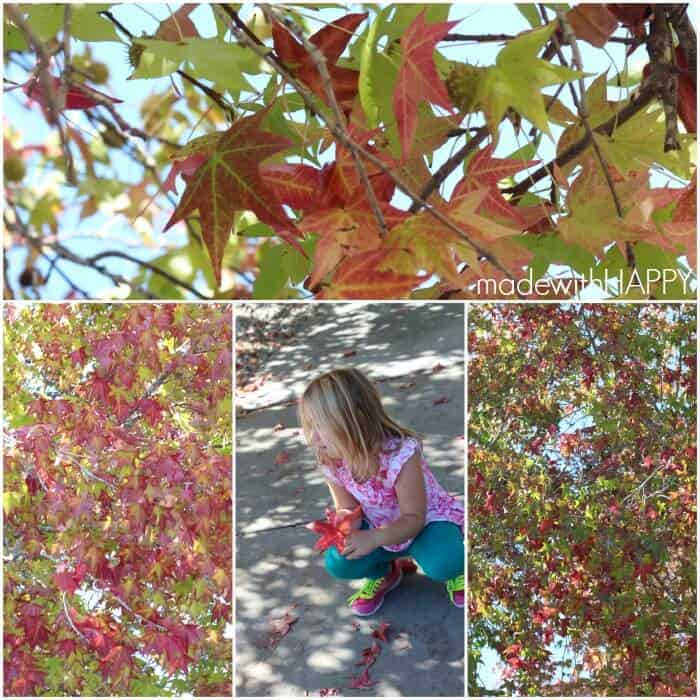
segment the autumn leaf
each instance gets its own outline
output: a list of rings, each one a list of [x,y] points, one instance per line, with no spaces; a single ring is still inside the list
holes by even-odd
[[[581,73],[566,67],[553,64],[538,57],[538,52],[556,29],[557,23],[551,22],[541,27],[525,32],[514,39],[510,40],[497,56],[495,65],[488,68],[486,74],[478,84],[476,101],[483,107],[489,129],[495,140],[498,138],[498,125],[509,107],[513,108],[546,134],[550,134],[549,122],[541,94],[542,88],[582,77]],[[522,79],[525,74],[529,79]]]
[[[103,100],[113,104],[118,104],[124,101],[110,96],[86,85],[72,85],[67,89],[63,110],[84,110],[99,106]],[[35,101],[44,109],[48,108],[48,103],[41,82],[38,78],[32,78],[21,87],[23,91],[31,101]],[[61,88],[61,79],[52,75],[51,80],[55,96]]]
[[[381,622],[379,626],[373,629],[372,633],[372,637],[383,642],[388,642],[387,633],[391,626],[389,623]]]
[[[425,23],[425,12],[421,12],[411,24],[401,38],[402,59],[394,92],[393,101],[403,153],[407,156],[411,150],[418,122],[418,108],[421,101],[426,101],[448,110],[452,110],[452,104],[446,88],[436,69],[433,56],[436,45],[459,21],[430,24]]]
[[[298,248],[295,226],[288,218],[273,193],[266,185],[260,174],[260,162],[291,145],[289,139],[261,130],[261,123],[268,111],[264,109],[253,115],[242,118],[220,136],[215,149],[211,152],[208,159],[198,167],[196,171],[186,178],[187,186],[178,205],[166,225],[165,230],[199,210],[203,238],[209,252],[217,282],[221,283],[221,267],[224,249],[230,235],[235,213],[244,210],[252,210],[262,222],[273,225],[280,236]]]
[[[359,675],[351,678],[349,687],[352,689],[367,689],[371,688],[375,686],[377,682],[372,680],[369,675],[369,668],[366,667]]]
[[[322,537],[313,545],[316,551],[323,552],[331,546],[335,546],[341,552],[345,546],[345,537],[352,531],[354,522],[361,517],[361,506],[357,506],[352,512],[347,515],[340,517],[333,511],[329,509],[326,510],[326,521],[314,521],[306,525],[306,528],[311,530]]]
[[[367,13],[352,13],[328,23],[308,40],[321,51],[327,63],[327,68],[338,104],[346,111],[350,109],[357,92],[358,72],[335,65],[352,37],[355,30],[367,17]],[[275,51],[290,71],[324,102],[328,100],[321,76],[313,60],[304,47],[279,22],[275,21],[272,28],[272,33]]]
[[[290,458],[288,452],[282,450],[275,458],[274,463],[279,466],[283,465],[288,463]]]
[[[429,275],[423,274],[403,274],[382,268],[394,251],[389,248],[382,248],[363,254],[355,255],[345,258],[335,271],[329,285],[319,293],[318,298],[349,299],[372,299],[405,298],[412,289],[428,279]]]

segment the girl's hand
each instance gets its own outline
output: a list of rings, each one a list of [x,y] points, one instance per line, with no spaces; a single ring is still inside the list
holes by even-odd
[[[336,514],[339,518],[343,518],[349,515],[353,512],[353,508],[341,508],[336,511]],[[353,529],[358,530],[361,528],[362,522],[362,517],[361,515],[351,521],[351,525]]]
[[[342,552],[342,556],[348,559],[357,559],[367,555],[376,549],[380,545],[378,535],[374,529],[368,530],[356,530],[346,536],[345,543],[345,547]]]

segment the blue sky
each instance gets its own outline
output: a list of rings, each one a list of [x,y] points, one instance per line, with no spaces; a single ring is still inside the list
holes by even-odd
[[[109,65],[111,80],[105,91],[125,101],[118,109],[126,120],[137,125],[141,122],[138,109],[144,97],[169,85],[169,78],[126,81],[131,71],[126,58],[126,46],[115,42],[92,43],[93,58]],[[81,222],[78,218],[79,206],[72,206],[62,216],[60,227],[63,232],[71,231],[76,237],[67,245],[82,256],[125,246],[121,241],[135,241],[139,238],[123,215],[111,218],[99,213]],[[450,19],[462,21],[453,31],[474,34],[499,32],[513,34],[527,29],[529,25],[514,5],[478,4],[457,4],[452,7]],[[25,133],[25,143],[41,143],[48,138],[47,126],[40,112],[23,109],[24,97],[20,90],[5,95],[4,105],[6,121],[11,125],[20,125]],[[114,14],[136,34],[154,31],[159,21],[181,5],[142,4],[115,7]],[[609,44],[604,53],[582,42],[583,63],[593,75],[586,82],[610,67],[610,78],[623,68],[625,45]],[[440,48],[447,58],[483,65],[492,65],[502,43],[446,43]],[[152,236],[154,247],[133,246],[129,248],[130,254],[143,259],[152,259],[172,247],[178,247],[187,242],[182,224],[163,235],[164,218],[156,221]],[[80,287],[97,293],[112,289],[110,280],[88,269],[61,262],[60,266]],[[111,150],[112,157],[121,178],[134,183],[140,179],[140,169],[129,159]],[[504,124],[497,154],[504,157],[526,144],[524,137],[516,138],[513,129]],[[211,9],[201,6],[191,16],[203,36],[213,36],[214,28]],[[43,290],[43,298],[62,299],[70,288],[55,273]],[[344,14],[336,9],[325,9],[317,12],[302,10],[313,31],[324,21]],[[537,157],[547,161],[554,156],[555,142],[544,135]],[[14,250],[10,257],[10,279],[14,281],[23,264],[24,254]],[[137,268],[126,261],[112,260],[109,267],[130,277]],[[439,150],[433,166],[438,167],[457,145],[454,140]],[[22,83],[27,77],[13,65],[6,68],[6,77]],[[80,112],[70,112],[74,123],[92,132],[92,128]],[[631,59],[632,66],[645,62],[645,49],[638,49]],[[94,232],[106,229],[117,242],[95,239]],[[449,192],[461,175],[456,171],[444,184],[444,191]],[[59,190],[63,200],[73,201],[75,196],[66,188]],[[568,89],[559,96],[573,110]],[[665,179],[652,175],[652,184],[658,186],[667,184]],[[34,172],[35,181],[46,181],[47,175]],[[562,129],[553,125],[553,138],[557,139]],[[202,279],[198,288],[205,293],[210,292]],[[75,41],[73,52],[81,52],[81,42]],[[248,4],[241,13],[244,18],[252,11]],[[361,10],[363,6],[349,5],[350,10]],[[396,203],[405,205],[406,201],[399,196]]]

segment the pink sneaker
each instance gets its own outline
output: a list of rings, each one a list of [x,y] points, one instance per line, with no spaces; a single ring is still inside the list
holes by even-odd
[[[464,576],[463,574],[448,580],[446,583],[447,592],[453,604],[459,608],[464,608]]]
[[[373,614],[380,608],[384,601],[385,595],[395,588],[401,583],[403,576],[403,569],[399,562],[392,560],[390,572],[383,577],[376,579],[368,579],[360,590],[348,598],[348,602],[353,612],[359,616],[368,616]]]

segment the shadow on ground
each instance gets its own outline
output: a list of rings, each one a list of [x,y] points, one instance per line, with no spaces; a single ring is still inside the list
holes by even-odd
[[[330,500],[328,491],[299,430],[293,401],[313,375],[336,366],[356,366],[378,382],[388,413],[425,436],[425,456],[440,482],[453,493],[463,497],[464,447],[463,306],[442,304],[421,306],[326,304],[310,306],[252,306],[239,308],[237,322],[238,340],[251,336],[254,321],[264,344],[274,345],[270,338],[285,338],[278,348],[257,347],[258,372],[273,375],[257,390],[237,396],[236,504],[237,514],[237,694],[242,697],[317,694],[322,688],[342,688],[343,695],[414,696],[463,696],[464,615],[450,604],[443,586],[417,573],[390,595],[377,615],[357,622],[344,601],[360,583],[332,580],[322,567],[322,557],[311,548],[315,538],[302,524],[321,517]],[[370,642],[370,632],[381,620],[391,624],[390,638],[370,672],[377,685],[368,690],[348,690],[350,677],[361,670],[353,665]],[[268,648],[270,620],[280,617],[292,606],[298,620],[274,648]]]

